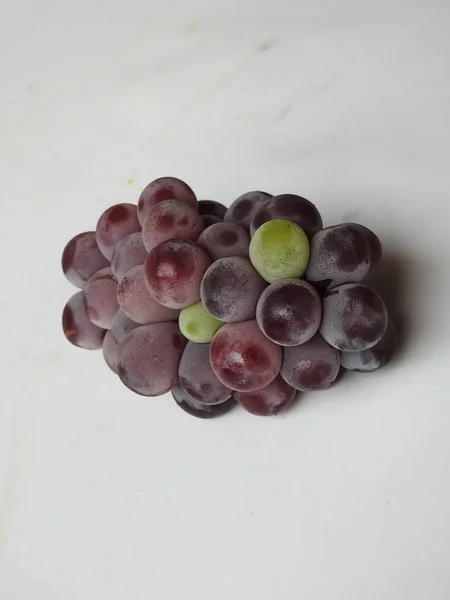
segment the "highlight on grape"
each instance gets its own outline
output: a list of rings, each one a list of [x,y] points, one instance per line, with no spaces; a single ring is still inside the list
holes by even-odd
[[[68,242],[62,254],[62,269],[67,279],[78,289],[63,308],[62,325],[65,336],[74,346],[90,350],[102,349],[105,362],[127,388],[140,395],[151,397],[171,393],[175,404],[192,416],[205,419],[222,416],[238,405],[252,415],[269,416],[288,410],[300,393],[327,389],[344,369],[362,373],[373,372],[388,364],[396,351],[396,331],[381,295],[364,282],[380,265],[383,247],[377,235],[361,224],[344,223],[324,228],[321,214],[312,202],[296,194],[273,195],[262,191],[250,191],[238,197],[228,207],[214,200],[198,200],[191,187],[176,177],[160,177],[145,187],[136,204],[116,204],[103,212],[94,231],[79,233]]]

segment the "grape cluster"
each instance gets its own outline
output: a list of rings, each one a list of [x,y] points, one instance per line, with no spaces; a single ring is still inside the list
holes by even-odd
[[[290,407],[299,392],[322,390],[330,386],[343,369],[369,373],[386,365],[395,353],[396,333],[382,297],[363,282],[381,262],[381,242],[373,232],[359,224],[345,223],[323,228],[322,217],[312,202],[294,194],[273,195],[259,191],[248,192],[235,200],[229,208],[213,200],[199,200],[186,182],[167,176],[150,183],[141,194],[137,205],[125,203],[110,207],[101,215],[95,231],[84,232],[71,239],[63,251],[62,268],[68,280],[79,289],[64,306],[62,321],[65,336],[73,345],[87,349],[102,349],[107,365],[131,391],[144,396],[158,396],[170,391],[176,404],[189,414],[205,419],[223,415],[238,404],[253,415],[272,416]]]

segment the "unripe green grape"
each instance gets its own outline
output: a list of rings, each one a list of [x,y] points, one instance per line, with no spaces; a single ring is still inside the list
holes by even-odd
[[[254,267],[264,280],[270,283],[283,279],[298,278],[302,276],[308,265],[310,250],[309,241],[303,229],[291,221],[276,219],[267,222],[257,229],[250,243],[250,259]]]
[[[209,343],[215,334],[224,323],[208,313],[200,301],[181,310],[179,317],[179,325],[181,333],[189,340],[198,343]]]

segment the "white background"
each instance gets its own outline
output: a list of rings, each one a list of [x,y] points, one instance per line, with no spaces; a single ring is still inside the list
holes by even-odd
[[[1,344],[0,415],[0,597],[5,600],[193,599],[213,600],[447,600],[450,596],[450,438],[449,361],[450,3],[446,0],[165,0],[102,1],[8,0],[1,3],[0,34],[0,207]],[[326,224],[353,219],[375,229],[384,243],[385,261],[378,279],[401,330],[402,345],[396,361],[378,374],[349,376],[328,391],[309,395],[282,418],[261,419],[236,411],[217,421],[197,421],[179,410],[169,397],[148,400],[131,394],[108,370],[100,353],[82,352],[64,341],[60,323],[62,306],[73,291],[59,269],[62,247],[77,232],[93,228],[100,213],[113,202],[136,201],[143,186],[161,174],[186,178],[200,197],[229,202],[248,189],[300,193],[318,204]]]

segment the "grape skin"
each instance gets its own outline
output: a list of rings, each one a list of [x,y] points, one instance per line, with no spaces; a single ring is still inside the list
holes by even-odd
[[[113,319],[112,324],[110,331],[114,338],[117,343],[120,344],[129,332],[130,333],[134,329],[140,326],[140,324],[130,319],[120,308],[116,313]]]
[[[205,273],[201,285],[201,299],[207,311],[213,316],[223,322],[233,322],[246,321],[254,318],[256,314],[256,308],[258,300],[266,286],[265,281],[261,278],[247,259],[240,257],[229,257],[215,260]]]
[[[86,303],[82,290],[73,295],[66,304],[63,311],[62,320],[62,325],[64,333],[69,342],[78,347],[91,350],[99,349],[102,347],[103,339],[106,333],[104,329],[100,328],[91,322],[88,316],[87,311]]]
[[[242,195],[235,200],[228,209],[224,217],[224,222],[233,222],[249,230],[251,221],[253,217],[259,209],[272,195],[268,193],[260,191],[251,191]]]
[[[172,396],[178,406],[187,413],[195,417],[203,419],[208,419],[218,417],[228,412],[236,406],[236,401],[232,396],[220,404],[208,405],[203,404],[189,397],[189,395],[180,387],[174,387],[171,391]]]
[[[283,361],[280,372],[281,376],[289,385],[297,390],[305,392],[325,389],[331,385],[338,375],[340,366],[339,353],[336,349],[332,347],[322,338],[320,334],[316,334],[312,339],[301,345],[292,347],[284,348],[283,353]]]
[[[267,282],[272,283],[278,280],[301,277],[307,268],[310,252],[308,239],[304,231],[296,224],[286,220],[273,220],[265,223],[257,230],[251,240],[249,252],[251,261],[256,270]]]
[[[111,370],[116,374],[118,373],[118,356],[119,346],[117,342],[114,338],[111,331],[107,331],[105,336],[103,340],[103,355],[106,363]]]
[[[295,399],[297,391],[285,382],[279,374],[268,386],[263,389],[251,392],[235,392],[234,396],[240,405],[248,412],[257,416],[271,416],[276,415],[286,410],[291,406]]]
[[[89,279],[84,288],[83,292],[85,297],[88,315],[91,321],[96,325],[107,330],[111,328],[113,318],[119,308],[117,297],[117,282],[111,268],[107,267],[97,272]]]
[[[174,386],[178,386],[178,367],[186,341],[180,332],[176,323],[156,323],[139,327],[130,332],[120,345],[118,360],[118,374],[124,385],[136,393],[145,396],[157,396],[166,393]]]
[[[252,391],[264,388],[276,377],[280,370],[282,357],[281,348],[266,338],[259,329],[255,320],[245,322],[225,324],[215,335],[210,345],[210,358],[212,369],[219,380],[226,386],[235,391]]]
[[[293,346],[305,343],[317,333],[321,322],[322,314],[322,304],[319,296],[315,289],[306,281],[297,279],[288,279],[276,282],[267,287],[262,293],[257,305],[256,317],[259,327],[268,338],[275,343],[285,346]]]
[[[97,244],[95,232],[90,231],[78,234],[68,242],[64,249],[62,256],[62,268],[64,273],[67,278],[74,286],[82,289],[89,278],[96,272],[103,268],[109,266],[109,261],[101,252]]]
[[[213,216],[217,218],[222,222],[227,211],[227,207],[219,202],[211,200],[199,200],[198,203],[198,211],[200,215],[205,216]]]
[[[175,200],[168,200],[159,203],[148,213],[144,221],[142,231],[142,237],[145,248],[148,252],[154,247],[164,241],[175,238],[196,241],[204,228],[203,220],[200,214],[193,208],[189,205]]]
[[[139,265],[143,265],[147,256],[147,252],[144,246],[141,232],[137,232],[127,236],[116,245],[111,262],[111,267],[118,281],[132,268]]]
[[[366,227],[360,224],[352,223],[346,224],[358,229],[362,234],[365,238],[370,248],[371,254],[370,262],[369,275],[373,273],[376,269],[381,261],[382,255],[382,245],[380,240],[376,234],[372,231]]]
[[[323,317],[320,332],[326,341],[339,350],[350,352],[357,352],[366,350],[379,342],[385,334],[388,323],[388,316],[386,307],[384,302],[377,292],[364,285],[357,283],[353,284],[345,284],[332,289],[325,294],[323,301]]]
[[[385,334],[380,341],[369,349],[359,352],[340,352],[341,364],[345,369],[363,373],[372,372],[377,370],[387,365],[391,360],[394,354],[396,348],[397,338],[396,331],[392,321],[389,321]]]
[[[222,223],[222,220],[217,217],[213,215],[202,215],[202,218],[204,229],[206,229],[213,225],[220,223]]]
[[[345,283],[354,283],[363,281],[368,275],[371,265],[371,249],[361,228],[352,224],[341,224],[324,229],[313,236],[311,242],[310,259],[306,273],[306,279],[315,285],[319,290],[324,291]]]
[[[211,259],[206,252],[193,242],[176,239],[172,239],[161,243],[150,251],[144,266],[144,274],[145,282],[152,296],[161,304],[170,308],[181,309],[200,301],[200,289],[201,281],[205,272],[211,263]]]
[[[265,223],[271,220],[284,219],[295,223],[303,229],[309,238],[324,227],[321,216],[315,205],[305,198],[292,194],[281,194],[283,195],[274,196],[266,201],[253,216],[250,227],[250,233],[252,237],[256,230]]]
[[[121,203],[110,207],[102,214],[97,224],[96,233],[96,238],[98,246],[105,257],[110,261],[113,255],[115,247],[120,241],[130,234],[141,231],[141,227],[137,217],[137,210],[136,205],[128,203]]]
[[[177,321],[179,316],[179,311],[167,307],[160,304],[150,293],[144,281],[144,267],[140,265],[131,269],[122,279],[119,284],[117,291],[117,295],[118,303],[123,312],[131,319],[140,325],[162,322]]]
[[[197,199],[192,189],[183,181],[174,177],[162,177],[153,181],[145,187],[140,196],[138,203],[138,214],[139,222],[143,225],[146,217],[153,207],[159,203],[168,200],[176,200],[189,205],[197,211]]]
[[[210,344],[198,344],[188,341],[181,358],[178,373],[180,386],[191,398],[203,404],[212,405],[221,403],[228,399],[231,394],[231,390],[218,380],[211,367],[209,356]]]
[[[211,257],[213,261],[223,258],[237,256],[247,258],[249,257],[249,251],[250,237],[247,231],[240,226],[234,223],[221,222],[210,226],[202,232],[197,242]]]

